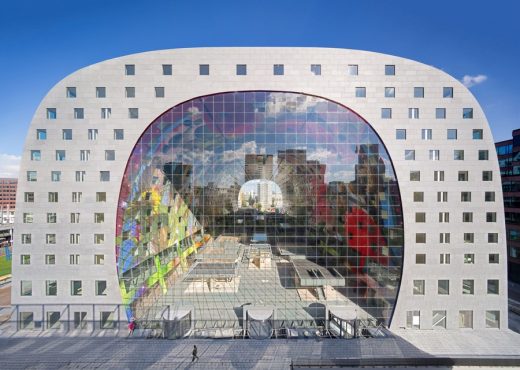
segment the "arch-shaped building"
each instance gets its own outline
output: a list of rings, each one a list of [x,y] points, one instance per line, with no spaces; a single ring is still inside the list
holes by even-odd
[[[314,48],[202,48],[147,52],[104,61],[72,73],[51,89],[36,111],[27,136],[20,172],[14,248],[12,303],[18,306],[20,325],[29,327],[42,320],[54,328],[67,319],[82,328],[84,321],[95,320],[107,328],[115,320],[136,319],[150,323],[168,312],[171,317],[190,317],[192,333],[210,328],[261,331],[247,327],[250,320],[272,320],[274,327],[321,327],[356,319],[375,325],[416,328],[507,328],[507,295],[504,217],[499,172],[493,139],[483,112],[472,94],[454,78],[432,67],[404,58],[364,51]],[[256,181],[257,185],[241,192],[242,185]]]

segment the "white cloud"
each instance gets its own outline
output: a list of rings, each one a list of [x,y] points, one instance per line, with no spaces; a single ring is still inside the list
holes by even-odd
[[[480,84],[487,80],[487,76],[485,75],[480,74],[475,76],[465,75],[461,80],[461,81],[465,87],[469,88],[478,84]]]
[[[21,156],[0,153],[0,177],[6,177],[17,178],[18,176]]]

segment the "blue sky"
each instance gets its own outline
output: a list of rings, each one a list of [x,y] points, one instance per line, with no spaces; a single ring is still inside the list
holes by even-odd
[[[4,0],[0,6],[0,124],[3,140],[0,150],[0,176],[15,175],[29,123],[38,104],[48,90],[62,78],[80,68],[110,58],[143,51],[172,48],[208,46],[313,46],[364,49],[402,56],[435,66],[461,80],[465,76],[479,77],[471,88],[487,115],[496,141],[509,138],[513,129],[520,128],[520,24],[518,20],[520,2],[512,0],[479,1],[463,0],[409,1],[391,0],[258,0],[206,0],[138,0],[59,0]]]

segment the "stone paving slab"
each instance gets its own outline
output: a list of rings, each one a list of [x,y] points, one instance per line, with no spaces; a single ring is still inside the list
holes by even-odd
[[[187,339],[183,340],[131,339],[112,337],[26,337],[0,337],[0,369],[168,369],[290,369],[291,359],[302,358],[323,359],[368,358],[381,357],[402,358],[442,356],[504,356],[518,356],[520,362],[520,335],[507,331],[470,331],[466,332],[401,330],[394,337],[347,340],[329,339],[318,339],[236,340]],[[191,356],[192,347],[197,344],[200,360],[192,363]]]

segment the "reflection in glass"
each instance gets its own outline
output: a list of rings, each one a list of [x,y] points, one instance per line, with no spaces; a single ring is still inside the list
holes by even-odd
[[[207,327],[241,328],[254,307],[271,307],[266,311],[287,328],[325,321],[325,307],[353,308],[357,317],[388,325],[396,299],[401,274],[403,243],[403,227],[401,205],[397,181],[389,156],[379,138],[366,122],[346,108],[322,98],[292,93],[258,91],[227,93],[197,98],[170,109],[152,123],[143,134],[131,154],[124,176],[120,194],[117,224],[117,263],[121,292],[128,316],[143,321],[155,319],[165,308],[192,311],[196,329],[205,331]]]

